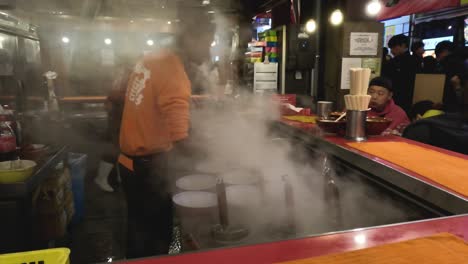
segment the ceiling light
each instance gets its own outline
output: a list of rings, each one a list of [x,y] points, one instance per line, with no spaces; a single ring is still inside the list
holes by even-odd
[[[173,23],[171,21],[167,21],[167,24],[170,25]]]
[[[334,11],[333,11],[330,17],[330,20],[331,24],[336,26],[340,25],[343,21],[343,14],[341,10],[337,9]]]
[[[211,47],[215,47],[217,45],[216,41],[214,41],[211,43]]]
[[[203,0],[202,5],[209,5],[210,4],[210,0]]]
[[[311,33],[315,32],[316,28],[317,28],[317,24],[316,24],[315,20],[311,19],[308,21],[307,22],[305,26],[305,30],[309,33]]]
[[[153,46],[154,45],[154,41],[150,39],[151,40],[147,40],[147,42],[146,42],[148,46]]]
[[[130,20],[130,23],[134,23],[134,20]]]
[[[63,38],[62,36],[62,42],[66,44],[70,42],[70,39],[68,37],[64,36]]]
[[[110,38],[106,38],[104,41],[105,44],[107,45],[111,45],[112,44],[112,40]]]
[[[367,4],[366,9],[368,15],[373,16],[377,15],[381,10],[382,6],[382,5],[379,0],[373,0]]]
[[[206,13],[213,14],[216,12],[212,10],[211,10]]]
[[[448,30],[451,30],[452,29],[452,25],[449,25],[448,28]]]

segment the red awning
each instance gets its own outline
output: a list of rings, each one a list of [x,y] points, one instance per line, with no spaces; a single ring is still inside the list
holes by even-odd
[[[460,0],[398,0],[400,1],[392,0],[381,0],[383,7],[381,12],[378,17],[378,20],[384,20],[402,16],[407,15],[427,12],[432,11],[440,10],[445,8],[456,7],[460,5]],[[386,4],[393,2],[399,2],[390,7],[387,7]]]

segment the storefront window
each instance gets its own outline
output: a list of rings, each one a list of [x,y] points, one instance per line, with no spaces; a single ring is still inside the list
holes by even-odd
[[[404,34],[408,36],[409,36],[410,26],[410,16],[404,16],[397,18],[384,21],[383,22],[385,27],[384,40],[383,46],[388,48],[388,42],[392,36],[400,34]]]

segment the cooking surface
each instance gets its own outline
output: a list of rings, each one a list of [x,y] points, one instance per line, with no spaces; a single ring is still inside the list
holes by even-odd
[[[211,226],[200,224],[190,224],[190,218],[182,216],[181,222],[190,226],[190,234],[201,249],[268,242],[332,232],[419,220],[437,217],[438,215],[433,213],[369,180],[360,172],[339,162],[328,165],[333,168],[329,174],[325,175],[321,172],[322,163],[317,163],[317,159],[312,153],[305,159],[311,162],[302,182],[293,182],[292,197],[288,202],[284,183],[269,180],[274,174],[267,175],[256,185],[250,185],[228,186],[226,190],[228,202],[228,215],[231,222],[249,229],[249,237],[228,244],[218,243],[214,240],[210,231]],[[296,162],[304,165],[305,160],[298,160]],[[294,152],[301,152],[297,145]],[[244,182],[236,184],[255,184]],[[255,189],[259,187],[259,191],[250,191]]]

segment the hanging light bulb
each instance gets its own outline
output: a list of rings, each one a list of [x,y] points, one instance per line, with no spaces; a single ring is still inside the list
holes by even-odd
[[[340,25],[343,21],[343,14],[341,10],[339,9],[335,9],[337,10],[333,11],[330,17],[330,20],[331,24],[336,26]]]
[[[309,19],[311,20],[308,20],[305,26],[305,28],[306,32],[311,33],[315,32],[317,28],[317,25],[314,19]]]
[[[381,11],[382,5],[379,0],[373,0],[369,2],[366,7],[367,14],[371,16],[375,16],[376,15]]]

